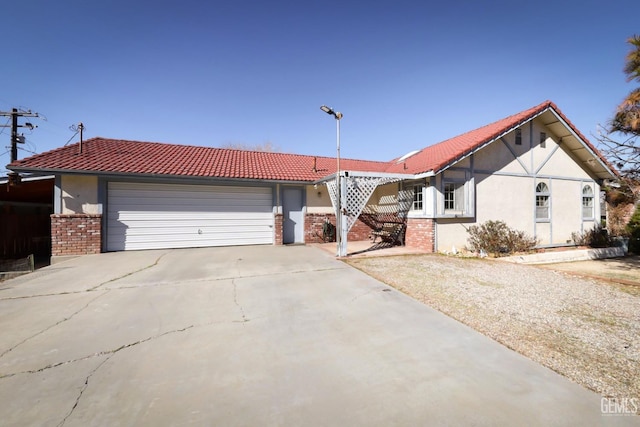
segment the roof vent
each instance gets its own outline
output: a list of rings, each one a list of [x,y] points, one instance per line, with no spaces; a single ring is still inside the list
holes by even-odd
[[[412,156],[420,152],[422,150],[414,150],[404,155],[397,160],[396,163],[400,163]]]

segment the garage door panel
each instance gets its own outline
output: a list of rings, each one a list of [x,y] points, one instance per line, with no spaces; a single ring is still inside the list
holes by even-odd
[[[257,187],[240,187],[126,183],[108,183],[107,235],[107,250],[128,250],[264,244],[272,244],[274,236],[273,228],[274,224],[271,188]]]
[[[273,213],[265,213],[253,214],[249,212],[236,212],[230,211],[235,214],[230,218],[229,212],[189,212],[181,213],[176,211],[166,212],[159,211],[119,212],[114,212],[110,211],[110,218],[117,219],[123,221],[138,221],[143,222],[167,220],[172,221],[176,220],[205,222],[208,221],[231,220],[248,221],[266,221],[273,224]]]
[[[182,186],[178,185],[173,188],[168,189],[167,185],[157,184],[161,188],[151,189],[134,188],[120,185],[124,183],[114,183],[114,185],[109,187],[114,197],[118,197],[122,196],[154,199],[161,197],[168,193],[174,193],[174,197],[183,198],[211,198],[215,199],[224,198],[242,198],[242,195],[251,194],[254,198],[260,195],[264,198],[271,195],[271,189],[267,187],[265,188],[208,186],[204,189],[193,189],[193,186]]]
[[[113,224],[114,229],[121,228],[129,228],[133,231],[138,229],[143,230],[148,228],[161,230],[176,229],[192,230],[213,228],[218,229],[223,229],[228,228],[235,232],[248,229],[250,227],[270,227],[272,224],[272,220],[253,220],[231,219],[222,219],[211,222],[204,222],[196,219],[190,220],[179,219],[174,220],[164,219],[160,219],[153,221],[138,221],[137,223],[133,221],[119,221]]]
[[[243,230],[235,230],[228,226],[212,226],[202,227],[176,226],[162,226],[128,227],[124,225],[119,226],[120,230],[114,227],[115,232],[123,231],[127,231],[126,236],[130,237],[142,235],[154,236],[162,233],[165,237],[169,235],[179,235],[188,236],[194,239],[198,239],[215,234],[218,236],[232,236],[241,234],[258,235],[262,233],[271,234],[271,229],[261,224],[243,226]],[[122,232],[120,234],[124,235],[126,234]]]
[[[225,243],[229,237],[229,236],[211,234],[207,236],[191,236],[166,234],[163,240],[164,244],[173,243],[184,243],[184,245],[176,246],[170,246],[173,247],[196,247],[219,246],[229,246]],[[131,236],[127,236],[126,240],[122,239],[118,240],[119,244],[127,246],[133,244],[155,244],[157,240],[148,235],[133,235]],[[241,236],[236,236],[239,241],[248,242],[251,244],[258,244],[267,236],[256,234],[249,234]]]
[[[230,191],[215,186],[215,190],[205,191],[207,192],[179,190],[169,190],[174,193],[174,197],[182,199],[242,199],[244,195],[250,194],[254,197],[259,197],[263,199],[268,199],[270,196],[270,191],[266,192],[262,191]],[[132,197],[150,199],[156,199],[159,195],[160,197],[169,192],[165,191],[128,191],[125,189],[116,189],[112,191],[114,197]]]
[[[212,204],[218,209],[239,209],[245,207],[247,211],[254,211],[271,212],[271,197],[258,199],[254,198],[247,199],[247,194],[242,198],[204,198],[200,199],[194,198],[178,198],[171,194],[172,205],[167,205],[167,195],[161,198],[156,199],[143,197],[110,197],[110,204],[117,206],[128,206],[132,211],[145,210],[145,208],[150,207],[160,210],[173,210],[181,212],[189,209],[204,210],[209,210]]]

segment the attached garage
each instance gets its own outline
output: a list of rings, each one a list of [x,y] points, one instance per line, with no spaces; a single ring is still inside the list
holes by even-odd
[[[272,187],[255,187],[109,182],[107,188],[106,250],[111,251],[176,248],[268,244],[274,244],[274,221]]]

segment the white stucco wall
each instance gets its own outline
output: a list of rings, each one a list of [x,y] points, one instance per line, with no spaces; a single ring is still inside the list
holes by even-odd
[[[551,197],[552,212],[551,213],[551,235],[552,243],[571,243],[571,233],[581,231],[582,213],[582,209],[580,191],[581,187],[580,182],[560,180],[552,180]]]
[[[306,185],[306,193],[307,213],[314,214],[329,214],[334,213],[327,187],[325,184],[320,184],[316,185]]]
[[[377,213],[394,213],[398,211],[398,183],[392,183],[377,187],[369,202],[369,208]]]
[[[63,175],[60,180],[61,186],[61,213],[64,214],[102,214],[102,205],[98,203],[98,178],[94,176]]]

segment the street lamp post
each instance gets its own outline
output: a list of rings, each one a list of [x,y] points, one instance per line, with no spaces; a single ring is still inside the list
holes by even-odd
[[[337,252],[336,256],[346,256],[346,251],[343,245],[342,226],[342,197],[340,163],[340,121],[343,116],[342,113],[334,111],[332,108],[323,105],[319,108],[326,113],[333,116],[336,120],[337,132],[337,163],[336,178],[337,198],[336,221],[336,232]]]

